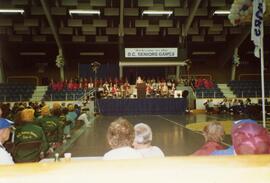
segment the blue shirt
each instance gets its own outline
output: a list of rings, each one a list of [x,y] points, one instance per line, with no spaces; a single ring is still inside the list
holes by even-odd
[[[230,146],[230,147],[224,150],[218,150],[214,151],[211,155],[221,156],[222,155],[235,155],[233,146]]]

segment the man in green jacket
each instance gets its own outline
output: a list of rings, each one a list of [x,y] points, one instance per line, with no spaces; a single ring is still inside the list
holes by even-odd
[[[41,141],[41,147],[23,148],[17,149],[14,153],[14,158],[15,162],[29,162],[36,161],[39,159],[40,155],[46,153],[49,147],[47,140],[43,131],[42,128],[35,124],[34,119],[34,110],[32,109],[24,109],[21,113],[21,117],[22,123],[23,124],[18,127],[17,128],[15,134],[15,144],[16,146],[21,143],[37,141]]]
[[[54,115],[51,115],[50,112],[49,106],[45,105],[47,106],[45,106],[41,108],[41,116],[37,121],[39,125],[40,126],[41,126],[49,143],[58,143],[62,142],[63,138],[63,125],[61,125],[59,117]]]

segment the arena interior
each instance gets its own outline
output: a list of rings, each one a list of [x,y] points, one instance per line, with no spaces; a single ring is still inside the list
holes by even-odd
[[[269,182],[270,155],[270,45],[270,0],[0,0],[0,183],[41,182],[55,181],[60,182],[91,181],[100,182],[163,182],[167,181],[174,182]],[[147,147],[152,149],[148,151],[140,150]]]

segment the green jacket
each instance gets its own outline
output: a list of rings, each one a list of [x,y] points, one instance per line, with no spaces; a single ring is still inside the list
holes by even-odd
[[[17,128],[15,132],[15,145],[19,144],[19,143],[35,141],[41,141],[42,143],[41,148],[41,152],[42,152],[46,153],[49,147],[47,140],[43,131],[42,128],[32,123],[26,123],[21,126],[17,127]],[[30,149],[23,149],[19,150],[13,155],[16,162],[21,161],[27,162],[30,161],[34,159],[40,155],[40,152],[38,148],[32,148]]]
[[[52,142],[61,142],[63,139],[63,128],[64,128],[61,122],[59,117],[53,116],[43,116],[37,120],[38,125],[41,126],[49,143]]]

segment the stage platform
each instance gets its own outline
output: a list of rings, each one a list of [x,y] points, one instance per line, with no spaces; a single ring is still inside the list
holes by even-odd
[[[151,115],[172,114],[182,114],[186,111],[187,102],[186,98],[146,98],[144,99],[102,99],[98,100],[98,105],[100,109],[101,114],[104,115],[144,115],[146,114]]]

